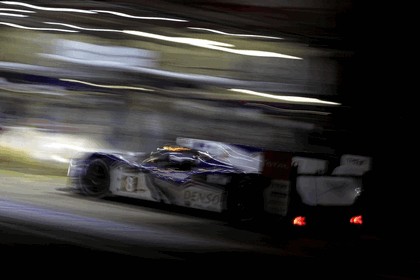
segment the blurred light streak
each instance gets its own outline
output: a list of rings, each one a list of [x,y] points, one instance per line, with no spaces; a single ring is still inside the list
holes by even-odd
[[[188,44],[196,46],[216,45],[225,46],[233,46],[233,45],[220,42],[202,39],[190,38],[177,37],[173,37],[143,32],[139,31],[123,30],[110,29],[106,29],[86,28],[74,25],[62,23],[54,22],[44,22],[45,24],[58,25],[69,27],[76,29],[89,31],[112,32],[117,32],[149,38],[178,43]]]
[[[222,51],[237,54],[249,56],[266,57],[270,57],[292,59],[296,59],[300,60],[303,58],[278,53],[265,51],[251,50],[231,49],[226,47],[234,47],[234,45],[216,41],[201,39],[193,38],[177,37],[173,37],[139,31],[129,30],[102,29],[86,28],[74,25],[62,23],[52,22],[45,22],[43,23],[55,25],[60,25],[82,30],[92,31],[109,32],[120,32],[126,34],[154,39],[171,42],[184,44],[210,49]]]
[[[47,31],[54,31],[65,32],[69,32],[71,33],[80,32],[76,30],[63,29],[47,28],[43,28],[29,27],[16,24],[5,22],[0,22],[1,25],[4,25],[17,28],[24,29],[32,30]]]
[[[42,23],[53,25],[59,25],[68,27],[80,30],[91,31],[108,32],[121,32],[121,30],[111,29],[93,28],[86,28],[70,24],[61,23],[53,22],[44,22]]]
[[[335,105],[342,105],[339,103],[328,101],[321,100],[316,98],[312,98],[295,96],[288,96],[276,95],[258,92],[242,89],[228,89],[231,91],[258,96],[276,99],[289,102],[302,103],[314,103],[318,104]]]
[[[67,94],[62,93],[46,91],[34,90],[27,90],[20,88],[16,89],[12,89],[7,87],[1,87],[0,85],[0,89],[7,91],[19,93],[27,93],[38,94],[42,94],[56,96],[64,96]]]
[[[105,13],[112,14],[118,16],[129,18],[139,19],[152,20],[172,21],[179,22],[188,22],[188,20],[178,19],[172,18],[154,17],[149,17],[135,16],[123,13],[113,11],[103,10],[91,10],[98,13]]]
[[[310,110],[290,109],[279,108],[272,106],[264,104],[254,103],[248,102],[250,103],[246,103],[246,105],[258,107],[266,109],[283,113],[293,113],[308,114],[325,115],[329,115],[332,113],[328,112],[316,111]]]
[[[4,16],[17,17],[29,17],[26,15],[17,14],[7,13],[0,13],[0,16]]]
[[[30,13],[37,13],[34,11],[25,10],[17,9],[12,9],[4,8],[0,8],[0,11],[15,12]]]
[[[148,33],[137,31],[127,30],[123,30],[124,33],[143,37],[153,38],[166,41],[181,43],[209,49],[217,50],[231,53],[249,56],[268,57],[272,57],[292,59],[302,59],[302,58],[291,56],[273,52],[261,51],[255,50],[251,50],[231,49],[225,47],[235,47],[229,44],[213,41],[193,38],[173,37],[166,36]]]
[[[265,57],[281,58],[290,59],[302,60],[302,58],[283,54],[279,53],[263,51],[254,50],[250,50],[232,49],[216,46],[208,46],[207,48],[236,54],[248,56]]]
[[[79,9],[67,8],[53,8],[38,6],[25,3],[21,2],[11,1],[1,1],[0,3],[8,5],[13,5],[22,6],[38,10],[50,11],[65,12],[72,12],[81,13],[92,14],[96,14],[96,12],[88,10]]]
[[[83,147],[70,144],[58,143],[47,143],[49,144],[44,144],[44,148],[45,147],[49,149],[65,149],[72,150],[80,152],[86,152],[90,150],[88,149]]]
[[[206,48],[210,48],[211,46],[215,46],[234,47],[234,45],[229,44],[221,42],[203,39],[192,38],[180,37],[173,37],[156,34],[130,30],[124,30],[121,32],[128,34],[143,37],[151,38],[166,41],[178,43],[191,45]]]
[[[193,27],[187,27],[190,29],[197,30],[201,30],[219,34],[231,36],[244,37],[248,37],[263,38],[279,40],[284,38],[277,37],[260,35],[246,34],[241,34],[229,33],[217,30],[205,28]]]
[[[79,83],[92,86],[104,88],[121,89],[137,90],[144,91],[153,91],[155,90],[139,87],[126,86],[112,85],[105,85],[97,84],[79,80],[69,79],[60,79],[61,81],[65,81],[70,82]]]
[[[110,14],[122,17],[135,19],[154,20],[169,21],[178,22],[188,22],[188,20],[172,18],[162,17],[152,17],[136,16],[123,13],[114,11],[106,10],[87,10],[83,9],[65,8],[54,8],[38,6],[21,2],[9,1],[1,1],[0,3],[7,5],[15,5],[22,6],[34,9],[48,11],[71,12],[91,14],[104,13]],[[0,10],[19,11],[31,13],[35,13],[33,11],[29,11],[14,9],[4,9],[0,8]]]
[[[68,163],[71,161],[68,159],[64,158],[60,156],[55,155],[51,155],[50,158],[55,161],[63,163]]]

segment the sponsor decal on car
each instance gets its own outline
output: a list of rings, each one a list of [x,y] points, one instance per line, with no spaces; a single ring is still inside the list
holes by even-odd
[[[222,206],[222,191],[210,191],[200,188],[195,187],[191,187],[184,190],[184,195],[183,197],[185,206],[201,209],[216,211],[220,212],[222,209],[221,204]]]

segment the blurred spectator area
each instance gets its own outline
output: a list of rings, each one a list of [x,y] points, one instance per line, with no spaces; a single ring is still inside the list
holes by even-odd
[[[256,3],[252,1],[113,1],[73,1],[71,6],[75,8],[113,10],[124,13],[171,17],[186,20],[182,22],[163,21],[154,23],[130,19],[121,19],[105,14],[86,15],[73,13],[66,17],[40,10],[26,18],[13,19],[17,25],[0,25],[0,71],[9,75],[0,85],[2,122],[41,127],[53,127],[99,135],[114,145],[136,150],[147,145],[159,145],[156,141],[168,142],[179,136],[257,145],[277,149],[313,149],[307,134],[316,134],[319,142],[313,145],[326,148],[323,129],[334,129],[328,110],[283,103],[228,91],[234,87],[274,94],[322,98],[341,102],[352,79],[352,60],[355,52],[351,44],[344,43],[349,39],[346,28],[352,7],[348,1],[264,1]],[[40,4],[51,7],[69,7],[68,2],[58,1],[47,3]],[[249,50],[277,56],[244,55],[239,52]],[[32,30],[36,27],[66,29],[72,32]],[[229,36],[232,34],[262,35],[276,38]],[[111,89],[96,85],[133,87]],[[28,76],[16,78],[11,77],[16,73]],[[142,137],[136,144],[132,137]],[[213,48],[220,42],[224,48]],[[29,30],[15,26],[34,28]]]

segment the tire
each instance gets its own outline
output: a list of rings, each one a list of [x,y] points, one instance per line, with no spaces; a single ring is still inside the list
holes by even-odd
[[[80,186],[82,193],[89,196],[98,197],[102,197],[106,196],[109,192],[110,186],[110,176],[109,167],[107,163],[102,159],[94,159],[90,162],[86,168],[84,175],[80,179]]]
[[[230,190],[228,190],[227,203],[227,210],[229,222],[235,224],[247,224],[252,223],[257,221],[261,214],[263,210],[263,198],[261,188],[257,185],[255,181],[248,177],[240,179],[235,185],[232,185]]]

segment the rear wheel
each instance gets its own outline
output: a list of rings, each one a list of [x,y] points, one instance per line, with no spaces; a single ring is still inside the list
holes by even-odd
[[[261,188],[257,185],[255,181],[248,177],[240,179],[228,192],[227,201],[227,206],[228,218],[231,223],[236,223],[243,224],[248,223],[255,222],[261,214],[263,210],[263,198]]]
[[[87,166],[84,174],[80,179],[80,185],[82,193],[86,195],[98,197],[102,197],[109,193],[110,185],[110,176],[109,167],[107,163],[102,159],[93,159]]]

